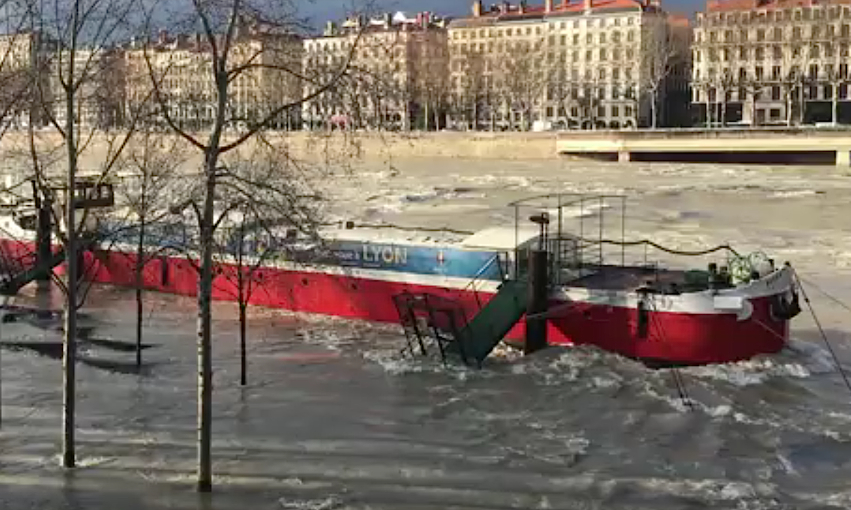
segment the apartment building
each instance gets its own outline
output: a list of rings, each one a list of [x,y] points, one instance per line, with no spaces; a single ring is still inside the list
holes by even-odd
[[[40,32],[35,32],[19,32],[0,35],[0,110],[5,113],[4,121],[15,127],[27,127],[31,122],[36,126],[42,126],[48,123],[48,116],[36,100],[43,95],[50,99],[51,89],[49,81],[49,66],[57,46],[54,41]]]
[[[359,17],[349,18],[339,25],[329,21],[323,35],[304,40],[304,72],[314,83],[314,90],[337,79],[336,85],[306,103],[304,109],[305,126],[311,129],[343,127],[359,129],[434,129],[444,125],[448,99],[447,53],[445,21],[427,12],[418,13],[414,18],[401,12],[370,19]]]
[[[208,41],[199,34],[173,36],[162,30],[153,44],[144,44],[133,40],[125,50],[126,116],[130,118],[139,115],[155,123],[164,123],[160,104],[164,104],[171,120],[186,129],[203,129],[214,122],[216,114],[216,93],[212,70],[212,53]],[[236,29],[234,46],[229,56],[228,65],[234,74],[228,90],[229,96],[226,114],[228,128],[244,129],[261,122],[274,129],[293,129],[300,126],[301,107],[287,107],[301,97],[303,86],[301,76],[302,46],[300,37],[277,27],[244,21]]]
[[[694,30],[692,100],[699,122],[709,125],[736,123],[750,125],[789,125],[824,122],[851,123],[851,103],[848,96],[849,73],[848,68],[851,39],[851,8],[845,1],[777,0],[710,0],[704,12],[698,13]]]
[[[616,129],[674,123],[667,107],[668,92],[672,86],[685,91],[688,37],[682,38],[682,28],[685,18],[669,16],[656,0],[545,0],[544,5],[530,6],[524,1],[516,5],[505,2],[485,9],[480,0],[472,3],[472,16],[454,20],[449,24],[449,58],[454,120],[461,128],[503,130],[563,128],[587,129],[606,128]]]
[[[77,49],[73,54],[67,51],[55,51],[47,68],[50,93],[45,108],[60,127],[64,126],[67,118],[66,87],[72,86],[76,88],[74,107],[74,120],[82,128],[108,129],[121,126],[124,120],[124,95],[125,91],[124,74],[124,56],[122,50],[115,48]],[[70,81],[71,58],[74,59],[74,79]]]

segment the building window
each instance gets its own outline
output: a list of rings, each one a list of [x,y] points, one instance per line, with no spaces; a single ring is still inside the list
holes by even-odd
[[[743,60],[747,60],[747,56],[748,52],[747,48],[743,46],[744,47],[740,47],[739,54],[739,59]]]
[[[586,50],[585,59],[587,61],[591,61],[592,59],[592,51],[590,50]]]
[[[780,120],[780,109],[778,108],[771,108],[770,111],[769,116],[770,114],[770,119],[774,121]]]
[[[774,45],[772,49],[773,53],[773,59],[778,60],[782,59],[782,50],[781,46],[777,45]]]
[[[593,36],[591,33],[587,33],[589,34],[586,34],[586,44],[592,44],[593,42]]]
[[[616,80],[620,80],[620,68],[618,67],[614,67],[612,70],[612,79],[618,81]]]
[[[619,107],[617,106],[612,106],[611,109],[611,115],[614,117],[618,117],[619,115]]]
[[[756,48],[755,57],[757,61],[762,61],[764,58],[764,47],[761,46]]]
[[[603,117],[606,115],[605,110],[605,106],[598,106],[597,111],[598,118],[599,117]]]
[[[579,34],[574,34],[573,37],[573,43],[574,45],[578,45],[579,43]]]
[[[765,29],[761,28],[757,30],[757,41],[764,41],[765,37]]]
[[[779,66],[773,66],[772,69],[772,80],[780,80],[781,78],[781,67]]]
[[[635,37],[634,32],[635,31],[629,30],[627,34],[627,41],[630,42],[634,42]]]
[[[630,117],[632,117],[633,113],[633,108],[630,106],[625,106],[624,111],[625,116]]]
[[[602,61],[606,61],[607,59],[607,50],[603,48],[602,47],[599,51],[599,59]]]
[[[763,69],[760,65],[755,68],[755,76],[757,81],[762,81],[763,79]]]
[[[772,86],[771,89],[771,100],[776,101],[780,100],[781,92],[781,90],[779,86]]]

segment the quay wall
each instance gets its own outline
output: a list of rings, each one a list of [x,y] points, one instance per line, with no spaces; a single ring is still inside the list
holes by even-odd
[[[266,134],[263,140],[300,159],[336,161],[391,161],[395,159],[446,158],[492,160],[552,160],[567,157],[599,157],[624,161],[646,160],[711,162],[726,161],[725,154],[735,153],[747,155],[756,163],[773,158],[793,162],[802,156],[820,155],[822,161],[828,153],[830,164],[847,162],[851,146],[851,130],[781,129],[709,129],[613,131],[583,131],[523,133],[434,132],[430,133],[317,133],[299,132]],[[7,132],[0,141],[0,171],[14,167],[30,168],[28,140],[25,133]],[[109,153],[110,141],[102,135],[90,139],[80,162],[83,167],[97,169]],[[52,156],[59,166],[64,159],[61,153],[61,140],[55,132],[41,131],[36,144],[55,152]],[[202,159],[196,149],[186,145],[184,167],[198,169]],[[253,141],[243,147],[241,153],[248,154],[255,150],[259,142]]]

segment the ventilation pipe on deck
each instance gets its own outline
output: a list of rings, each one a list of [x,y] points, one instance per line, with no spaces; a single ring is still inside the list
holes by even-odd
[[[529,275],[528,288],[529,295],[526,324],[526,338],[524,346],[524,354],[530,354],[547,347],[547,320],[544,315],[548,308],[548,292],[549,286],[547,240],[547,226],[549,222],[548,214],[544,212],[529,219],[540,226],[539,246],[530,250],[528,274]]]

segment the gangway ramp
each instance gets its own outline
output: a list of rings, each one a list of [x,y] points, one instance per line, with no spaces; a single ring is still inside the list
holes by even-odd
[[[501,285],[498,291],[459,333],[459,339],[463,346],[464,353],[481,364],[484,360],[502,340],[526,312],[528,304],[528,291],[526,282],[512,280],[506,280]]]

